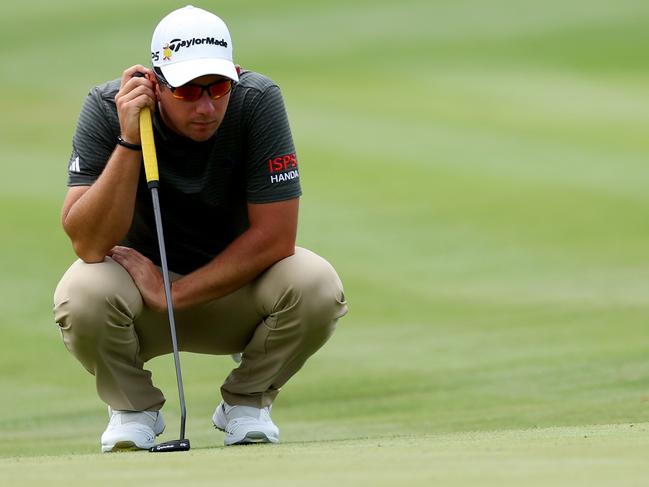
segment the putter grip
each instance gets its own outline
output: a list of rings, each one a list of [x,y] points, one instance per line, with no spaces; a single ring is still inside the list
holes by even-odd
[[[146,178],[149,186],[156,185],[159,180],[158,167],[152,124],[151,112],[149,107],[143,107],[140,113],[140,132]]]

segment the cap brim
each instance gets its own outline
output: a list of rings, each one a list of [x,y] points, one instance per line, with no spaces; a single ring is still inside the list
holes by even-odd
[[[239,78],[235,66],[231,61],[225,59],[205,58],[203,59],[196,59],[160,66],[161,71],[169,84],[174,87],[177,87],[187,83],[196,78],[207,75],[221,75],[239,82]]]

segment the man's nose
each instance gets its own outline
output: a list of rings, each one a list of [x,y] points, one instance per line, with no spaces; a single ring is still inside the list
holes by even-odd
[[[207,91],[203,91],[200,98],[196,102],[196,110],[198,113],[207,114],[215,113],[216,111],[214,100],[211,99]]]

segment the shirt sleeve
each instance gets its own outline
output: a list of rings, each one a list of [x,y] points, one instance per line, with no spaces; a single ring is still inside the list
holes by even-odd
[[[111,114],[107,107],[108,101],[103,97],[99,88],[94,88],[88,95],[81,110],[72,142],[72,150],[68,166],[68,186],[83,186],[92,185],[102,172],[115,147],[117,134],[114,125],[117,114]]]
[[[302,195],[299,173],[298,162],[284,102],[279,87],[273,85],[264,90],[257,101],[251,116],[247,133],[247,198],[250,203],[266,203],[291,199]]]

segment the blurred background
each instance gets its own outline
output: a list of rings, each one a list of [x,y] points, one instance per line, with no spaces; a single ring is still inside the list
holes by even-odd
[[[287,442],[552,426],[648,421],[649,198],[647,194],[649,142],[649,3],[636,0],[548,0],[544,2],[509,0],[302,1],[193,1],[222,17],[231,28],[236,63],[272,77],[283,90],[300,162],[303,191],[298,242],[329,259],[342,276],[351,310],[332,339],[282,391],[273,413]],[[160,18],[184,3],[166,1],[39,1],[6,5],[0,18],[2,65],[0,69],[0,347],[0,455],[24,455],[48,452],[94,452],[107,415],[94,390],[94,381],[64,348],[51,314],[52,290],[75,257],[59,223],[72,136],[78,113],[88,90],[137,63],[148,65],[151,34]],[[182,354],[189,414],[187,435],[198,448],[221,444],[221,435],[211,431],[210,418],[223,379],[234,365],[228,358]],[[172,360],[166,356],[149,362],[157,384],[166,391],[167,439],[175,438],[178,409]]]

